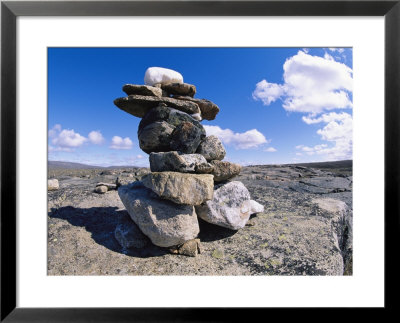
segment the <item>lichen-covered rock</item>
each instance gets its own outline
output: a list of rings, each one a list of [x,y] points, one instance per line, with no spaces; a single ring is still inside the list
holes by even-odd
[[[142,182],[138,181],[126,186],[122,186],[117,190],[121,200],[132,219],[146,236],[149,237],[153,244],[162,247],[169,247],[182,244],[187,241],[196,238],[199,232],[199,227],[196,213],[193,206],[183,205],[176,204],[170,201],[161,199],[149,189],[144,186]]]
[[[183,154],[176,151],[170,151],[168,152],[155,152],[150,154],[149,158],[150,164],[150,168],[152,172],[161,172],[168,171],[186,173],[195,173],[197,168],[208,165],[207,161],[202,155],[198,154]]]
[[[162,97],[162,91],[160,88],[156,87],[143,85],[125,84],[122,89],[127,95],[136,95],[149,96]]]
[[[139,143],[140,148],[146,153],[168,151],[170,150],[170,139],[172,132],[173,134],[174,127],[164,121],[159,122],[155,122],[148,125],[140,131],[138,135]]]
[[[135,223],[130,219],[122,222],[117,225],[115,230],[114,235],[119,244],[125,249],[134,248],[138,249],[143,248],[149,243],[148,238],[143,234]]]
[[[57,179],[48,179],[48,191],[57,190],[59,189],[59,183]]]
[[[203,139],[199,145],[197,149],[196,153],[203,155],[207,161],[218,160],[223,160],[226,154],[225,148],[219,138],[213,135],[212,135]]]
[[[202,132],[200,128],[195,126],[193,123],[185,121],[178,125],[174,130],[171,136],[170,146],[172,149],[183,153],[190,154],[194,153],[197,149],[201,141],[202,136]]]
[[[130,96],[118,98],[114,100],[114,104],[119,108],[124,111],[130,114],[140,118],[144,117],[147,112],[153,108],[163,103],[168,106],[187,113],[190,114],[199,114],[200,110],[199,106],[194,102],[178,100],[173,98],[165,97],[148,96],[138,95],[128,95]]]
[[[213,176],[208,174],[191,174],[175,172],[152,172],[142,178],[143,185],[150,189],[162,198],[167,199],[179,204],[192,205],[198,205],[213,198],[213,191],[214,187]]]
[[[183,83],[183,76],[178,72],[171,69],[164,68],[160,67],[151,67],[146,70],[145,74],[144,79],[145,84],[150,85],[154,85],[158,83],[162,84],[171,83]]]
[[[196,99],[189,96],[183,96],[175,95],[174,98],[180,100],[188,101],[196,103],[199,107],[201,111],[201,115],[203,119],[210,120],[214,120],[216,116],[219,112],[220,110],[218,106],[212,102],[208,100],[204,99]]]
[[[239,174],[241,170],[241,166],[238,164],[233,163],[225,161],[214,160],[210,162],[213,167],[213,170],[211,174],[215,175],[214,176],[214,181],[217,182],[224,181],[232,178],[238,175],[240,175]]]
[[[187,255],[185,256],[195,257],[198,255],[197,254],[202,252],[202,249],[200,239],[192,239],[194,240],[190,240],[179,246],[173,247],[169,249],[170,252],[174,254]]]
[[[214,192],[214,196],[212,200],[206,202],[199,206],[196,206],[196,212],[200,218],[210,223],[234,230],[239,230],[245,226],[251,214],[252,206],[250,200],[250,194],[246,187],[240,182],[235,181],[220,185],[216,185]]]
[[[169,83],[165,84],[161,84],[161,88],[169,94],[176,95],[180,95],[192,97],[194,96],[196,92],[196,88],[194,85],[185,83]]]

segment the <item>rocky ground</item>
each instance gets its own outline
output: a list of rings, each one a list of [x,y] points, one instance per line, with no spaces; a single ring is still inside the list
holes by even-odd
[[[303,165],[270,165],[244,167],[240,175],[233,179],[243,182],[250,192],[252,198],[266,207],[265,211],[253,216],[242,230],[234,231],[213,225],[200,220],[200,235],[202,253],[194,257],[172,254],[167,250],[148,243],[143,249],[123,249],[114,238],[115,226],[124,221],[131,221],[115,189],[103,194],[94,193],[97,182],[115,183],[117,177],[126,182],[139,180],[148,170],[139,168],[89,169],[71,169],[65,168],[49,169],[48,176],[59,180],[59,190],[48,191],[48,275],[344,275],[352,275],[352,163],[349,161]]]

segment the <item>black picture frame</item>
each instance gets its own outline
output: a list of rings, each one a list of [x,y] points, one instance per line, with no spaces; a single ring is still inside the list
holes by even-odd
[[[385,214],[385,309],[395,309],[396,303],[393,291],[399,284],[397,268],[393,263],[398,256],[398,244],[395,239],[399,234],[399,211],[400,147],[399,143],[400,105],[400,0],[390,1],[262,1],[100,1],[94,2],[90,1],[1,1],[1,8],[1,287],[1,322],[84,322],[88,321],[105,322],[151,321],[155,322],[210,321],[236,321],[239,309],[218,308],[213,310],[178,308],[148,309],[88,308],[22,308],[16,307],[17,292],[16,287],[16,145],[16,20],[18,16],[384,16],[385,22]],[[258,313],[251,313],[255,318]]]

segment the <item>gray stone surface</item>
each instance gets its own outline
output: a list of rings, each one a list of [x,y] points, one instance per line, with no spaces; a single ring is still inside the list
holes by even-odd
[[[56,179],[48,179],[48,187],[47,185],[48,191],[57,190],[59,189],[59,181]]]
[[[149,157],[150,166],[151,172],[158,172],[169,171],[185,173],[195,173],[197,168],[202,165],[206,166],[208,164],[206,160],[202,155],[198,154],[184,154],[174,151],[168,152],[159,152],[151,153]]]
[[[202,139],[202,129],[196,127],[193,123],[185,121],[180,124],[176,127],[171,135],[170,147],[174,150],[187,154],[195,153]]]
[[[170,200],[178,204],[193,205],[199,205],[204,202],[213,198],[213,193],[214,185],[213,176],[208,174],[191,174],[175,172],[153,172],[143,177],[142,181],[145,186],[150,189],[159,196],[164,199]]]
[[[193,206],[179,205],[172,202],[160,199],[157,195],[143,185],[142,182],[135,182],[127,186],[123,186],[119,187],[118,192],[122,202],[133,220],[144,234],[149,237],[153,244],[162,247],[167,247],[181,244],[189,240],[196,238],[199,232],[199,227],[197,217]]]
[[[185,83],[166,83],[168,84],[163,84],[162,83],[161,88],[169,94],[172,95],[182,95],[192,97],[194,96],[196,92],[196,88],[194,85]]]
[[[179,100],[181,100],[188,101],[196,103],[199,107],[201,111],[201,115],[203,119],[208,120],[214,120],[216,116],[220,110],[218,106],[212,102],[208,100],[204,99],[195,99],[191,97],[187,96],[180,96],[178,95],[173,97]]]
[[[213,170],[210,174],[214,175],[214,181],[217,182],[225,181],[231,179],[239,174],[241,170],[241,166],[238,164],[233,163],[226,161],[224,161],[214,160],[209,163],[213,166]]]
[[[155,122],[148,125],[141,130],[138,136],[139,141],[139,145],[142,150],[147,153],[168,151],[172,149],[170,149],[170,139],[172,134],[175,128],[165,121]]]
[[[223,160],[226,154],[225,148],[224,147],[221,141],[215,136],[211,135],[203,139],[199,145],[197,149],[196,153],[203,155],[206,159],[207,161],[218,160]]]
[[[239,230],[245,226],[252,213],[252,207],[250,194],[246,187],[241,182],[233,181],[228,183],[220,185],[216,185],[213,199],[202,204],[203,205],[196,206],[196,212],[200,218],[210,223],[234,230]]]
[[[125,84],[122,89],[128,95],[135,95],[150,96],[161,97],[162,95],[162,91],[160,88],[151,86],[143,85]]]
[[[96,186],[94,190],[95,192],[100,194],[104,194],[108,191],[108,187],[104,185],[99,185],[101,186]]]
[[[130,219],[128,219],[118,224],[115,230],[114,235],[119,244],[125,249],[136,248],[138,249],[146,247],[150,242],[148,238],[143,234],[135,223]]]
[[[146,96],[140,95],[128,95],[130,96],[118,98],[114,100],[114,104],[119,108],[124,111],[132,115],[140,118],[144,117],[147,112],[153,108],[161,104],[165,104],[170,107],[184,112],[190,114],[195,114],[200,113],[200,108],[196,103],[188,101],[178,100],[173,98],[165,97]]]

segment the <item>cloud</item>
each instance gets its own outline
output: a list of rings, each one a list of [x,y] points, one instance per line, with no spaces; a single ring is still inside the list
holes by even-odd
[[[337,62],[330,55],[326,53],[325,57],[312,56],[300,50],[296,55],[287,59],[283,66],[284,74],[283,73],[284,83],[282,84],[270,83],[265,79],[256,84],[256,88],[253,92],[253,99],[262,101],[264,105],[269,105],[280,97],[283,101],[283,108],[288,111],[315,114],[322,113],[329,110],[338,109],[352,108],[352,103],[350,97],[352,90],[353,81],[352,76],[352,69],[343,63]]]
[[[273,147],[269,147],[263,150],[266,152],[275,152],[278,150]]]
[[[102,144],[105,140],[100,131],[91,131],[88,136],[90,142],[94,144],[98,145]]]
[[[235,133],[230,129],[222,129],[218,126],[212,126],[204,125],[205,131],[206,129],[207,136],[214,135],[218,137],[223,143],[227,145],[231,145],[237,149],[244,149],[255,148],[263,144],[268,142],[264,135],[256,129],[249,130],[245,132],[241,133]]]
[[[55,124],[52,129],[49,130],[48,134],[49,138],[53,138],[60,132],[62,127],[61,126],[60,124]]]
[[[327,48],[331,51],[334,52],[338,51],[336,52],[343,53],[344,52],[344,48]]]
[[[112,142],[110,147],[108,148],[120,150],[124,150],[131,149],[133,145],[133,143],[129,137],[123,138],[118,136],[114,136],[112,139]]]
[[[53,139],[51,140],[52,144],[60,148],[75,148],[80,146],[84,144],[88,139],[78,133],[77,133],[72,129],[65,129],[55,134]]]

